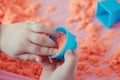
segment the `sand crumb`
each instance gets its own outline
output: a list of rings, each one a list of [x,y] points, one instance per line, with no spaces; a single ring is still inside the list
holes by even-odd
[[[55,11],[55,7],[53,6],[49,6],[47,9],[48,14],[49,13]]]
[[[59,36],[55,41],[58,46],[58,52],[56,54],[60,52],[63,48],[65,44],[66,40],[66,36],[63,32],[59,32]]]
[[[100,38],[106,40],[110,39],[114,39],[120,35],[113,29],[110,29]]]

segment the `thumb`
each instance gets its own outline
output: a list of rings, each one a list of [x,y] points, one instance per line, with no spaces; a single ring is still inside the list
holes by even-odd
[[[76,65],[77,57],[75,52],[74,54],[71,50],[67,50],[65,54],[65,60],[64,65],[70,67],[74,67]]]
[[[68,75],[65,75],[71,78],[69,80],[72,80],[75,77],[76,69],[77,69],[77,56],[76,53],[74,53],[71,50],[69,50],[65,53],[65,62],[63,63],[62,67],[65,73],[65,74],[68,74]],[[70,77],[71,76],[71,77]]]

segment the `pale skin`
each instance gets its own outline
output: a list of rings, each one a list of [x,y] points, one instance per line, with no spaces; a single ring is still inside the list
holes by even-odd
[[[65,60],[63,64],[61,61],[55,61],[55,62],[51,64],[47,58],[42,62],[43,64],[43,71],[40,77],[40,80],[74,80],[76,74],[77,64],[77,57],[76,53],[72,53],[71,49],[70,51],[69,49],[67,52],[66,50],[65,56]]]
[[[42,74],[40,78],[40,80],[57,80],[57,79],[62,80],[73,80],[74,78],[75,73],[76,69],[76,64],[77,60],[76,55],[71,52],[73,51],[68,50],[65,54],[65,60],[63,64],[59,65],[61,62],[62,61],[57,61],[57,62],[53,64],[49,63],[49,60],[46,58],[50,55],[54,55],[57,51],[57,46],[54,41],[50,39],[48,35],[53,36],[55,38],[57,38],[59,36],[58,32],[57,32],[52,28],[43,24],[37,22],[31,21],[33,22],[24,22],[7,25],[1,25],[0,28],[0,51],[1,51],[7,55],[15,59],[25,60],[32,61],[40,62],[42,61],[43,66],[43,70]],[[44,62],[42,59],[44,59],[43,56],[45,57],[45,58]],[[46,78],[47,75],[47,79]]]

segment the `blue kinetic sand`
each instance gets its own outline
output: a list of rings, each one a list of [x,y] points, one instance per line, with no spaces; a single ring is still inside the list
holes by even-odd
[[[64,46],[62,50],[60,50],[62,51],[57,54],[53,56],[49,56],[49,58],[56,58],[62,60],[64,60],[64,56],[65,52],[69,49],[73,51],[75,49],[76,49],[77,46],[76,37],[68,31],[65,27],[62,26],[57,28],[56,29],[57,32],[62,32],[66,34],[66,41]]]
[[[96,17],[108,28],[110,28],[112,25],[120,20],[120,3],[116,0],[102,0],[104,1],[99,1],[97,4]]]

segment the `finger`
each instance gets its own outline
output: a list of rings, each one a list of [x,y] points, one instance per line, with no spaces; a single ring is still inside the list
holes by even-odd
[[[65,61],[62,66],[63,70],[64,70],[65,74],[69,74],[69,75],[65,75],[69,77],[70,76],[71,76],[69,80],[73,80],[74,79],[77,68],[77,57],[76,53],[72,53],[72,52],[73,51],[69,50],[65,53]],[[70,73],[71,73],[72,74],[70,74]]]
[[[43,56],[55,55],[57,53],[58,49],[54,48],[50,48],[42,46],[37,45],[32,43],[30,43],[30,47],[29,45],[27,51],[32,54]]]
[[[28,23],[30,26],[30,30],[37,33],[45,33],[55,37],[58,37],[59,36],[58,32],[53,29],[53,28],[38,22],[32,21],[34,22],[28,22]]]
[[[42,34],[34,33],[32,32],[29,38],[31,42],[42,46],[51,47],[56,47],[56,45],[54,41],[47,36]]]
[[[73,54],[71,50],[68,50],[65,54],[65,61],[63,65],[64,66],[66,70],[70,71],[70,70],[75,68],[77,64],[77,57],[75,53],[74,52]]]
[[[17,58],[18,59],[22,60],[29,61],[41,62],[42,61],[41,57],[33,54],[20,54],[22,55],[18,55]]]

